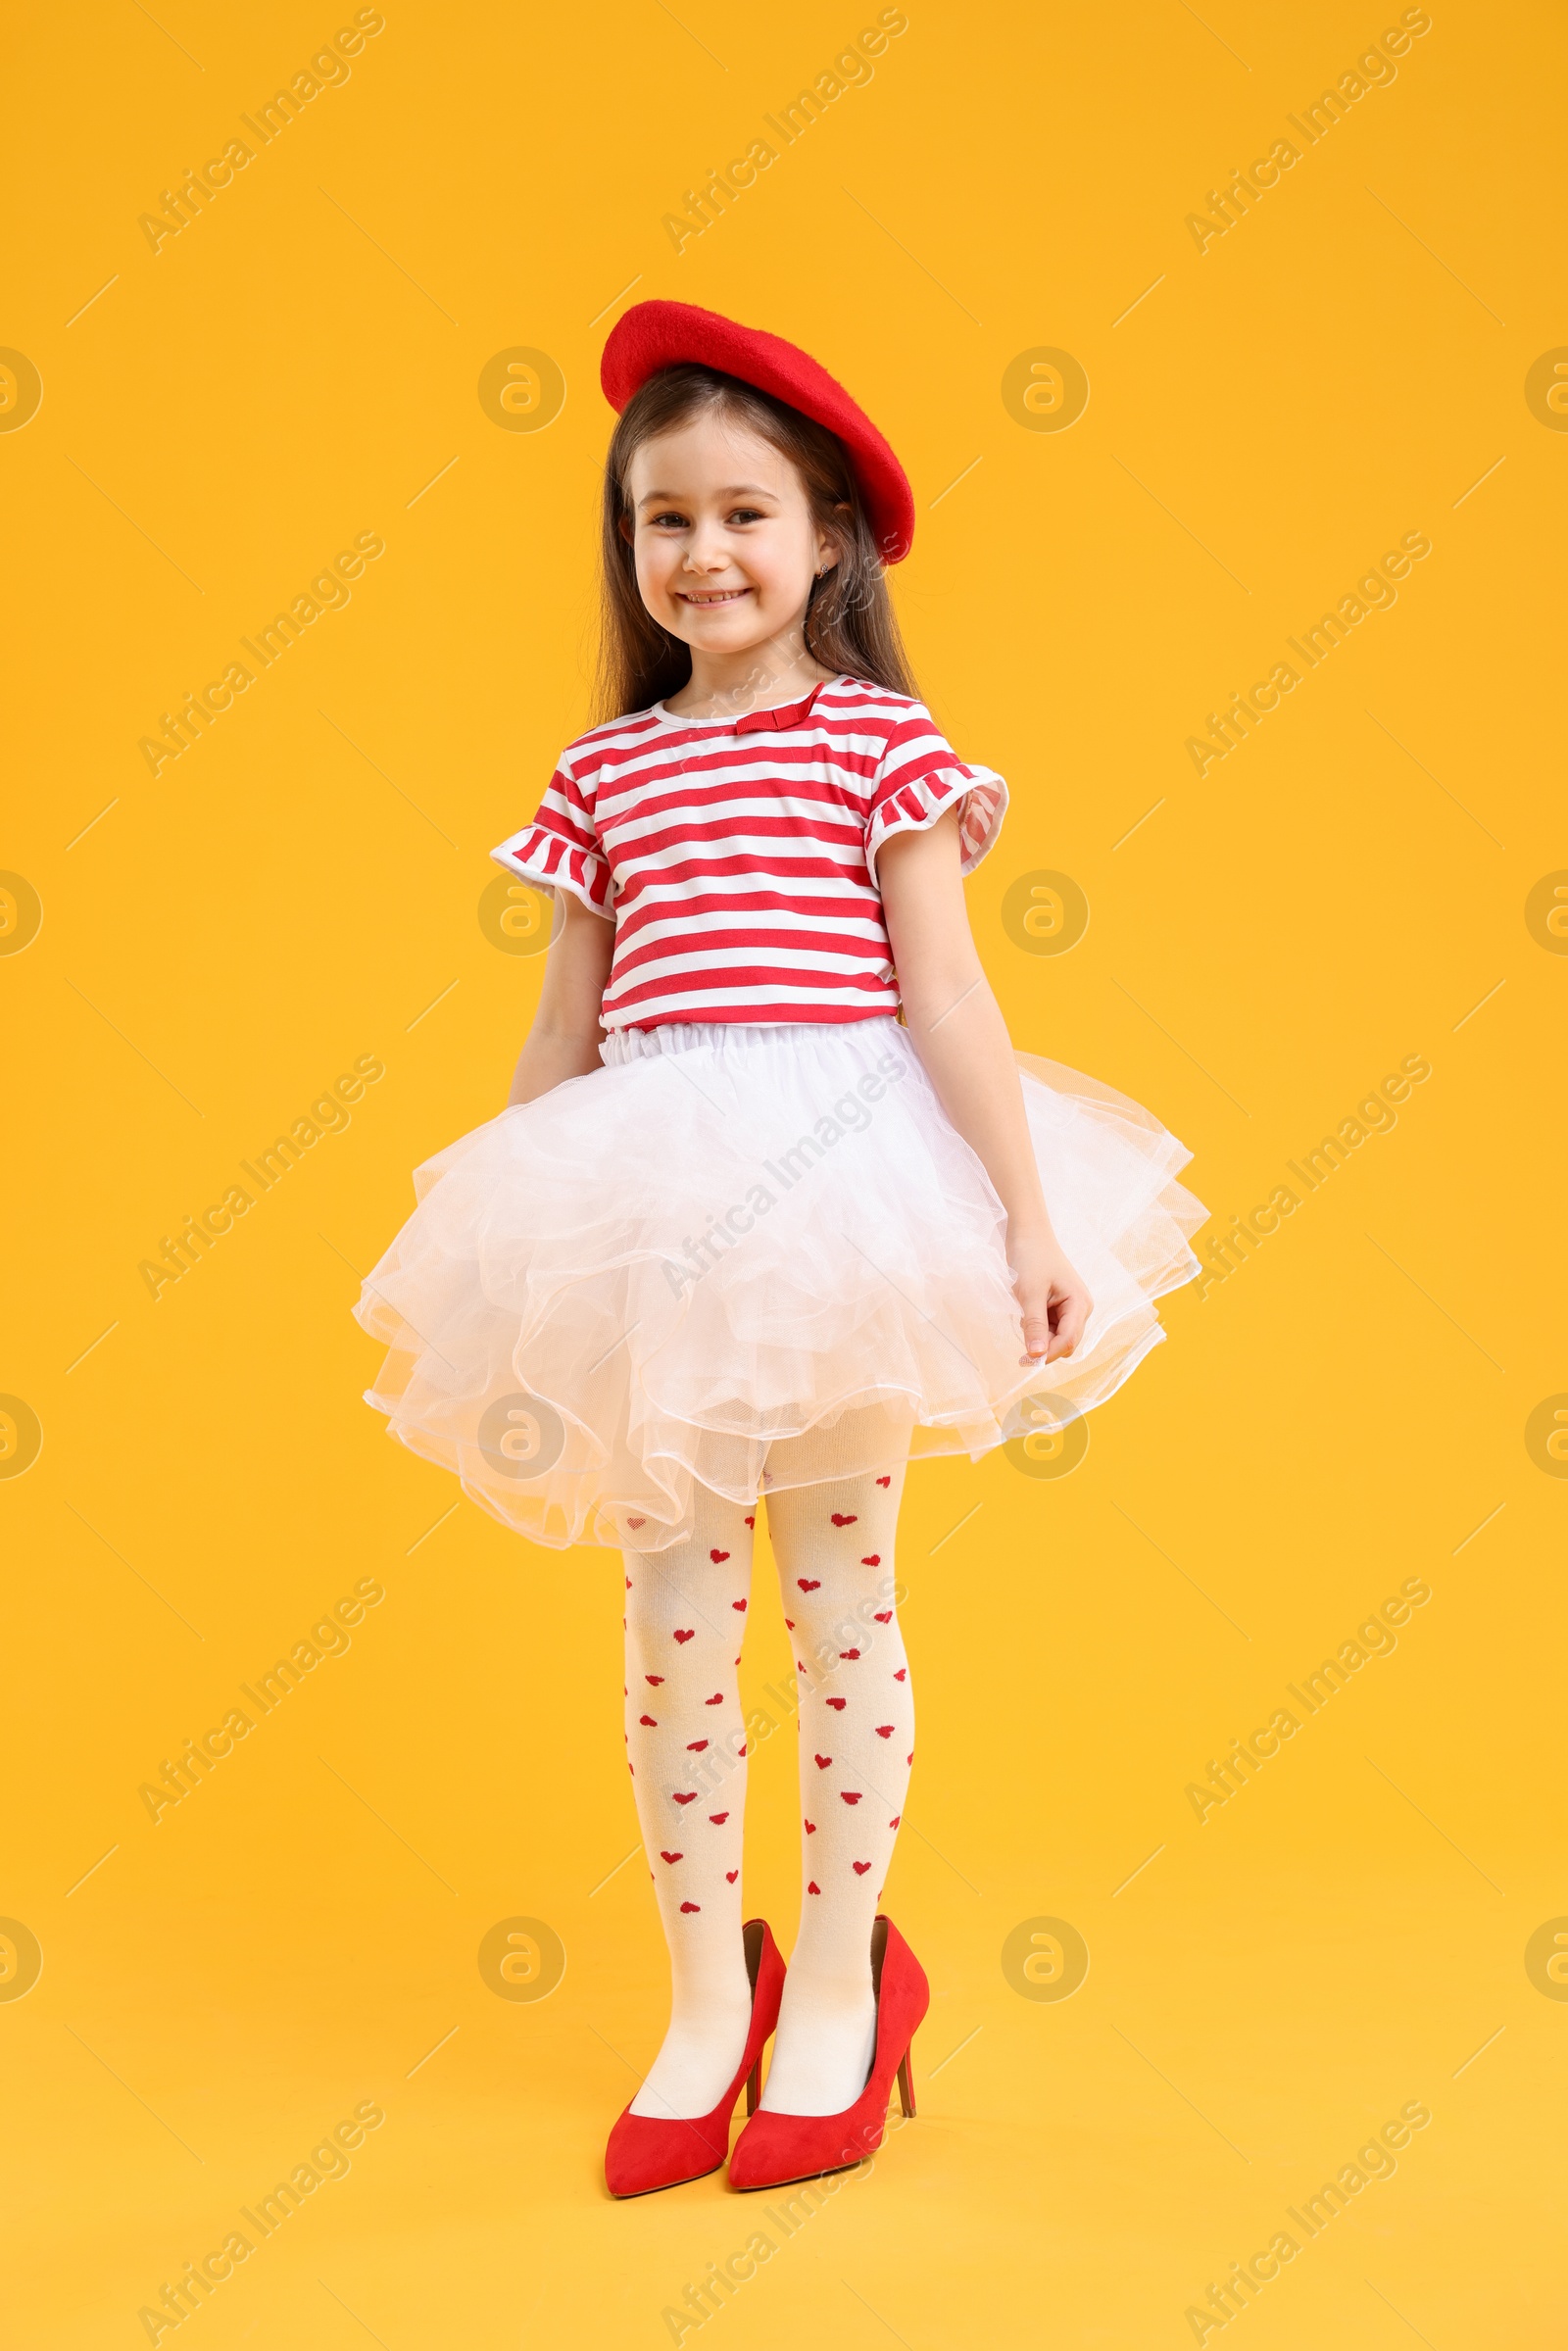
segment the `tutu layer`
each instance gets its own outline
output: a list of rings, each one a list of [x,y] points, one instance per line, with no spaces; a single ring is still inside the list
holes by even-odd
[[[409,1448],[455,1471],[467,1494],[509,1527],[552,1548],[583,1541],[651,1552],[687,1533],[694,1481],[745,1504],[774,1488],[890,1468],[910,1453],[981,1453],[1018,1435],[1066,1421],[1107,1398],[1164,1334],[1152,1301],[1200,1270],[1188,1242],[1208,1211],[1174,1179],[1193,1154],[1142,1106],[1058,1063],[1017,1054],[1028,1120],[1054,1230],[1096,1301],[1077,1354],[1044,1369],[1021,1364],[1021,1323],[1004,1255],[1004,1212],[979,1159],[949,1121],[902,1025],[880,1016],[838,1026],[684,1025],[613,1034],[602,1050],[608,1067],[501,1114],[439,1152],[415,1172],[417,1207],[365,1284],[356,1317],[390,1349],[368,1400]]]

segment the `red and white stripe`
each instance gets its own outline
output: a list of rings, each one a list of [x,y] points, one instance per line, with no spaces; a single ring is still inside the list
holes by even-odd
[[[602,1019],[606,1028],[651,1028],[673,1022],[845,1022],[898,1010],[899,998],[875,870],[879,846],[898,831],[924,829],[958,803],[962,871],[967,874],[994,843],[1007,802],[1006,784],[989,769],[961,763],[921,703],[844,675],[820,685],[800,703],[727,719],[689,719],[656,706],[582,735],[563,755],[534,821],[491,852],[496,860],[540,888],[566,890],[615,924],[615,943]]]

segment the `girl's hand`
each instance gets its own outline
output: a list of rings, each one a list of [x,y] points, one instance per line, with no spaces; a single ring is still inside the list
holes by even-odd
[[[1023,1323],[1025,1352],[1019,1363],[1026,1365],[1046,1363],[1074,1354],[1094,1304],[1086,1284],[1065,1255],[1054,1233],[1008,1231],[1008,1254]]]

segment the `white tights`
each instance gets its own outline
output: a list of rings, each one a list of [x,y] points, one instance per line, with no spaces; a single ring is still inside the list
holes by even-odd
[[[773,2112],[833,2113],[851,2104],[863,2086],[875,2045],[869,1937],[902,1816],[913,1746],[913,1698],[894,1599],[894,1535],[904,1470],[783,1489],[765,1505],[798,1674],[803,1907],[762,2105]],[[672,1963],[671,2027],[631,2110],[639,2115],[691,2116],[710,2112],[739,2068],[752,2009],[740,1929],[746,1741],[737,1680],[750,1583],[755,1513],[701,1489],[691,1539],[656,1554],[626,1554],[626,1741],[640,1822]]]

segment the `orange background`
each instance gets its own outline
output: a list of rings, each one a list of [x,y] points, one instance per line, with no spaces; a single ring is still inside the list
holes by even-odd
[[[1227,1230],[1411,1054],[1432,1074],[1234,1273],[1168,1301],[1169,1341],[1093,1421],[1086,1458],[1057,1478],[944,1461],[911,1476],[901,1547],[923,1748],[888,1902],[933,1979],[915,2122],[685,2341],[1176,2346],[1202,2297],[1412,2100],[1432,2122],[1236,2319],[1255,2351],[1557,2343],[1565,1990],[1530,1938],[1567,1914],[1560,1791],[1562,1260],[1556,1242],[1564,943],[1543,910],[1568,858],[1558,780],[1561,498],[1562,20],[1546,8],[1448,7],[1227,232],[1199,246],[1186,220],[1398,20],[1332,3],[1309,18],[1163,1],[1106,17],[928,5],[713,223],[677,253],[662,221],[856,39],[861,19],[815,3],[765,18],[706,0],[537,18],[410,0],[187,226],[153,249],[138,220],[321,51],[335,20],[289,3],[255,17],[164,0],[13,24],[6,100],[15,245],[0,341],[24,362],[0,382],[12,681],[1,968],[12,1106],[0,1491],[8,1551],[7,1846],[0,1965],[13,2341],[73,2351],[148,2339],[136,2314],[365,2102],[386,2119],[176,2333],[222,2347],[672,2341],[664,2311],[765,2223],[715,2180],[624,2208],[603,2196],[602,2142],[662,2029],[663,1959],[621,1759],[616,1561],[529,1549],[393,1445],[359,1397],[378,1358],[348,1307],[412,1202],[411,1169],[500,1107],[542,971],[480,922],[490,848],[530,815],[557,751],[587,723],[604,334],[630,301],[691,299],[806,343],[863,400],[909,468],[920,523],[894,588],[926,697],[959,751],[1008,778],[1013,812],[969,900],[1015,1039],[1146,1102],[1196,1152],[1188,1179]],[[153,1298],[137,1267],[363,1055],[385,1073],[187,1275]],[[386,1594],[286,1700],[155,1826],[137,1790],[365,1579]],[[1411,1578],[1433,1596],[1241,1792],[1199,1822],[1187,1789]],[[150,773],[140,741],[365,531],[385,551],[182,756]],[[1412,530],[1432,552],[1240,745],[1199,774],[1185,745]],[[754,1772],[748,1899],[788,1940],[797,1902],[793,1735],[782,1721]],[[516,1917],[559,1935],[566,1971],[547,1999],[506,2000],[480,1942]],[[560,367],[565,404],[543,430],[505,430],[480,375],[518,347]],[[1071,877],[1090,915],[1070,953],[1026,953],[1003,902],[1044,872]],[[1003,379],[1044,348],[1083,368],[1089,403],[1067,429],[1028,429]],[[1063,1920],[1090,1954],[1070,1998],[1031,1998],[1007,1938]],[[756,1696],[788,1665],[763,1555],[744,1688]]]

